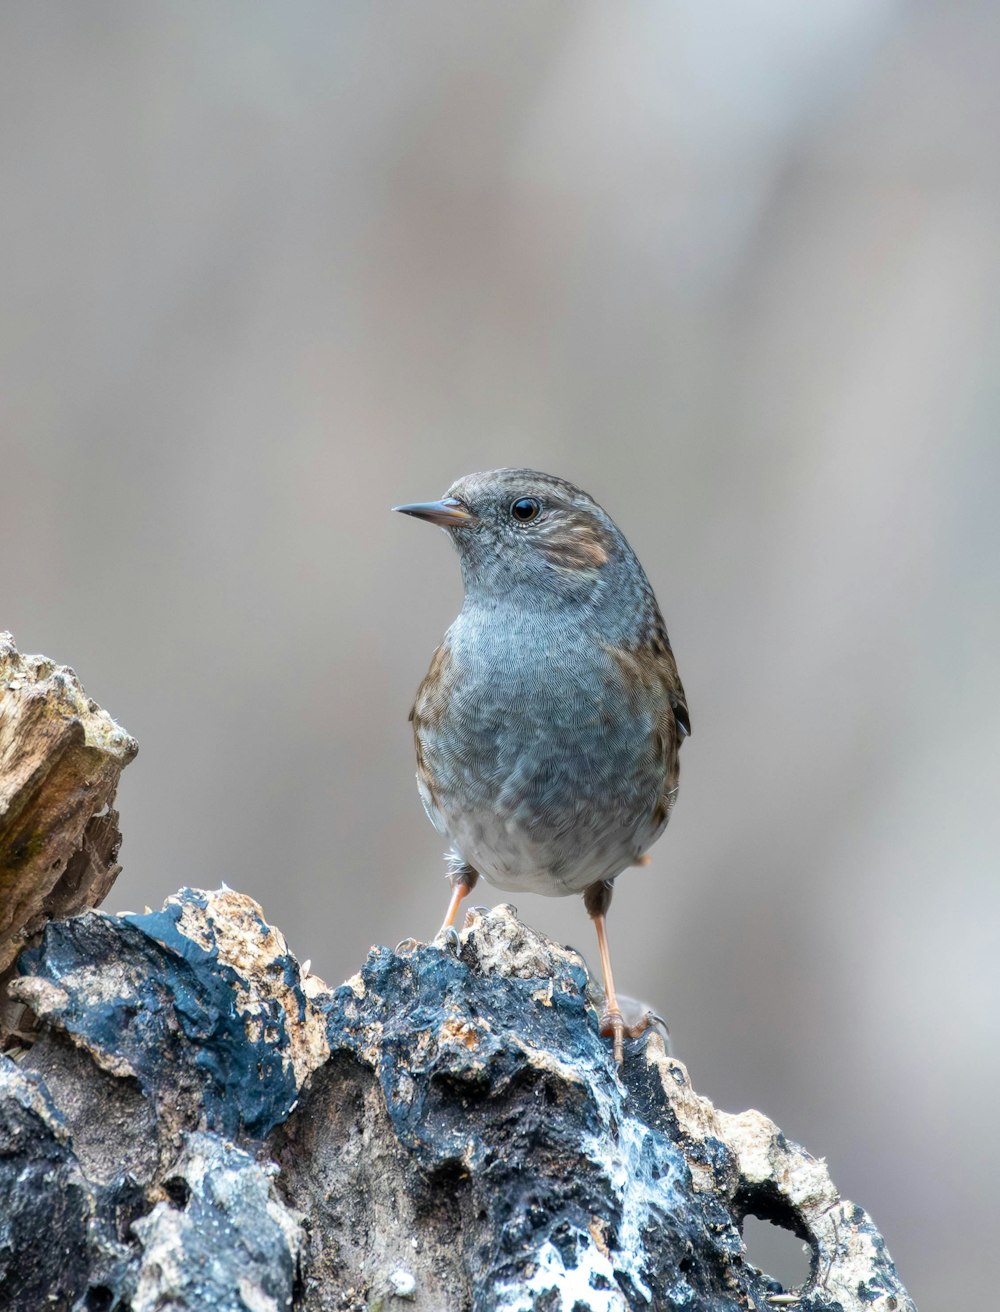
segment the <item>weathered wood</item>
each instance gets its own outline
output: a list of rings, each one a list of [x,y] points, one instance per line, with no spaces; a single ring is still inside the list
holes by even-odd
[[[6,1002],[4,986],[19,952],[51,919],[100,905],[120,870],[116,860],[120,839],[117,813],[111,809],[121,771],[136,754],[137,744],[83,689],[72,670],[39,656],[21,656],[8,632],[0,635],[0,1042],[17,1027],[19,1011]]]

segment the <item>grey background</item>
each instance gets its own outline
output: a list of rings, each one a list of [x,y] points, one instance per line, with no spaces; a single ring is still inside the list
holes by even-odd
[[[396,501],[434,497],[468,470],[524,462],[573,479],[596,495],[624,527],[659,592],[689,696],[695,734],[684,750],[680,803],[649,868],[622,878],[610,920],[621,985],[664,1009],[698,1088],[731,1110],[757,1105],[828,1162],[842,1191],[872,1210],[922,1310],[986,1306],[997,1162],[997,678],[1000,6],[856,0],[649,3],[84,4],[67,1],[0,8],[1,620],[23,648],[66,661],[142,745],[121,786],[125,868],[110,909],[157,904],[181,882],[251,891],[320,975],[335,982],[357,968],[369,944],[434,932],[446,897],[439,842],[417,802],[406,711],[435,644],[461,601],[458,567],[442,535],[387,511]],[[523,898],[522,915],[594,956],[582,904]]]

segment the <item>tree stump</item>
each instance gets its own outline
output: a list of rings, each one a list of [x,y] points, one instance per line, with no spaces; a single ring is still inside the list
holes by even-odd
[[[583,958],[526,927],[509,906],[470,912],[458,938],[372,949],[357,976],[332,990],[301,966],[251,898],[224,888],[213,892],[182,889],[157,912],[112,916],[93,910],[36,927],[48,894],[19,897],[32,918],[7,934],[30,938],[8,992],[38,1023],[13,1058],[0,1056],[0,1307],[16,1312],[47,1308],[91,1312],[250,1312],[414,1309],[514,1312],[640,1309],[728,1312],[786,1308],[815,1312],[915,1312],[868,1214],[838,1196],[826,1168],[757,1111],[723,1114],[695,1092],[685,1067],[667,1053],[658,1033],[630,1042],[620,1071],[601,1037]],[[79,791],[107,806],[120,768],[135,746],[116,726],[96,748],[76,729],[43,735],[58,759],[35,754],[37,785],[4,786],[19,829],[68,868],[94,820]],[[796,1232],[810,1248],[810,1275],[801,1289],[784,1291],[748,1261],[740,1230],[747,1214],[762,1215]],[[59,787],[66,804],[54,811],[44,780],[81,777],[58,762],[89,747],[100,784]],[[7,711],[5,744],[14,743],[22,724],[37,743],[36,719]],[[24,858],[20,867],[40,889],[42,865]],[[28,698],[57,671],[20,682]],[[29,759],[6,745],[4,760]]]

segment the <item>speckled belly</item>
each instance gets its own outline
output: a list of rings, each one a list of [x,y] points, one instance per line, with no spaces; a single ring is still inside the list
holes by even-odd
[[[661,781],[651,778],[646,789],[629,788],[625,794],[608,779],[600,780],[602,796],[595,796],[595,778],[584,772],[576,782],[550,775],[530,778],[523,766],[496,787],[438,788],[433,799],[421,788],[425,809],[434,826],[450,841],[454,853],[500,890],[557,896],[579,893],[596,881],[613,878],[638,859],[658,835],[651,821]],[[552,794],[566,799],[557,807],[552,803]]]

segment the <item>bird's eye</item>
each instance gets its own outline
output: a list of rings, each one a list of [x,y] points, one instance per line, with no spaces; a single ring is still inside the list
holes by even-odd
[[[538,500],[530,497],[522,497],[514,501],[510,507],[510,513],[515,520],[522,523],[527,523],[535,519],[540,512],[541,506]]]

